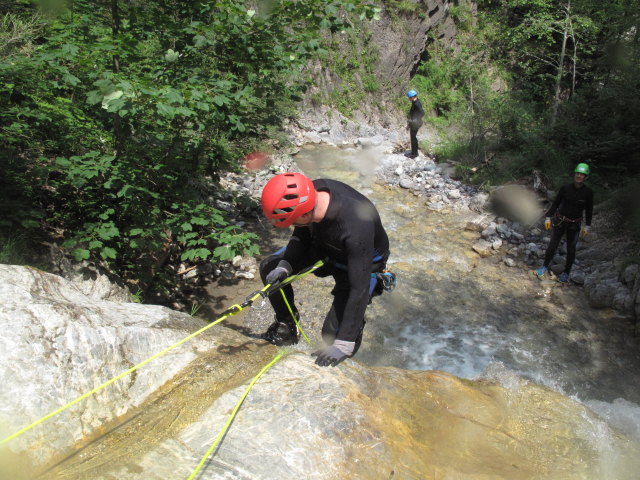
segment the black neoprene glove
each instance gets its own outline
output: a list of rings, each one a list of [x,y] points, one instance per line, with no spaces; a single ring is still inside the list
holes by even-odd
[[[276,267],[267,274],[265,279],[268,284],[273,284],[286,278],[291,275],[292,271],[291,265],[285,260],[281,260]]]

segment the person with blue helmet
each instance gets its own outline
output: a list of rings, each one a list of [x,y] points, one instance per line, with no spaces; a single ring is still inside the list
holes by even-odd
[[[422,119],[424,115],[424,111],[415,90],[412,89],[407,92],[407,96],[412,103],[411,107],[408,114],[407,130],[409,130],[410,134],[411,151],[404,154],[409,158],[414,158],[418,157],[418,146],[417,133],[422,124]]]
[[[574,181],[561,187],[551,206],[547,212],[544,225],[546,230],[552,229],[550,242],[546,250],[543,265],[536,271],[537,277],[542,278],[548,270],[549,266],[562,237],[566,235],[567,253],[564,271],[557,277],[560,282],[565,283],[569,281],[570,273],[575,257],[577,243],[579,238],[584,238],[588,235],[593,215],[593,191],[583,183],[591,171],[586,163],[579,163],[574,170]],[[581,226],[584,212],[585,225]]]

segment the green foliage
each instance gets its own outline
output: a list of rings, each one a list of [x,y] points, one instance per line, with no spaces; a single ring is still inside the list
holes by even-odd
[[[382,87],[376,74],[375,67],[379,54],[376,46],[372,39],[372,35],[365,25],[361,25],[355,30],[350,30],[333,35],[327,52],[321,58],[322,63],[335,77],[335,83],[325,86],[329,93],[328,98],[317,97],[316,102],[321,103],[329,103],[348,118],[365,103],[368,95],[377,92]],[[339,55],[334,54],[339,51]]]
[[[640,174],[640,103],[639,99],[640,51],[635,33],[640,23],[640,13],[634,0],[620,0],[604,10],[593,0],[575,0],[569,3],[546,0],[483,0],[478,2],[478,22],[470,22],[455,8],[451,18],[464,23],[456,38],[457,49],[448,49],[436,39],[432,39],[411,85],[419,91],[429,117],[424,119],[437,129],[442,140],[434,149],[438,157],[455,160],[464,178],[481,183],[498,183],[528,176],[533,169],[538,169],[555,182],[563,183],[577,162],[587,162],[593,167],[589,182],[602,199]],[[634,229],[632,220],[624,222],[625,228]],[[564,57],[562,48],[566,38]]]
[[[0,230],[25,232],[29,238],[53,234],[60,237],[78,260],[88,259],[106,264],[118,273],[136,277],[142,259],[174,243],[185,260],[219,260],[256,252],[255,237],[230,225],[222,212],[204,204],[195,185],[206,175],[210,185],[221,171],[239,168],[236,159],[280,127],[284,118],[292,114],[308,83],[307,63],[325,52],[328,33],[348,30],[350,25],[343,12],[366,19],[376,15],[376,10],[360,1],[287,0],[263,3],[258,10],[239,0],[142,2],[73,0],[66,9],[39,14],[35,8],[26,3],[0,20],[0,39],[6,40],[0,53],[0,159],[3,175],[0,181]]]
[[[406,0],[386,0],[384,3],[387,13],[393,16],[394,14],[411,13],[417,12],[419,9],[419,4]]]
[[[190,316],[194,317],[197,316],[198,313],[202,305],[201,305],[197,303],[193,303],[190,310]]]
[[[28,263],[27,258],[27,243],[23,237],[10,236],[6,238],[0,236],[0,264],[24,265]]]
[[[138,289],[135,293],[131,293],[130,296],[130,301],[133,303],[142,303],[142,299],[143,291],[140,289]]]

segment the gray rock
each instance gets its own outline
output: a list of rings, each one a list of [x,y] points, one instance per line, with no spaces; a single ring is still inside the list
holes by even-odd
[[[0,378],[4,379],[0,394],[0,422],[4,429],[12,432],[24,427],[179,340],[205,325],[202,321],[163,307],[130,303],[117,303],[91,298],[61,277],[21,266],[0,265],[0,323],[4,326],[0,332]],[[89,436],[97,429],[142,403],[162,385],[195,358],[197,352],[214,348],[220,340],[205,335],[194,340],[188,348],[178,348],[155,360],[153,368],[144,368],[103,390],[91,400],[82,402],[24,434],[9,445],[10,451],[26,453],[41,464],[72,445],[75,440]]]
[[[621,280],[623,284],[631,288],[632,288],[640,271],[640,265],[636,264],[629,264],[624,270],[621,275]]]
[[[516,262],[513,258],[509,257],[505,257],[503,258],[503,262],[506,266],[510,267],[514,267],[516,266]]]
[[[235,273],[235,277],[238,278],[246,279],[250,280],[255,278],[255,277],[254,273],[246,271],[236,271]]]
[[[400,187],[407,189],[411,189],[415,188],[415,184],[408,178],[401,178],[400,181]]]
[[[611,281],[602,281],[604,282],[597,283],[593,286],[586,289],[589,305],[593,308],[606,308],[613,307],[615,298],[621,285],[619,282]],[[585,279],[585,286],[589,285]]]
[[[451,199],[460,199],[462,196],[459,190],[455,189],[454,189],[447,191],[447,196]]]
[[[496,232],[507,237],[507,238],[511,236],[511,231],[506,223],[498,223],[496,226]]]
[[[479,193],[472,197],[469,203],[469,208],[474,211],[479,212],[483,212],[489,198],[489,195],[485,193]]]
[[[482,257],[488,257],[492,255],[492,244],[484,239],[479,239],[471,248]]]
[[[618,311],[625,313],[633,313],[635,300],[632,296],[630,290],[623,286],[615,292],[612,303],[612,307]]]
[[[489,239],[490,237],[496,233],[496,225],[493,223],[488,226],[481,232],[481,236],[485,239]]]
[[[308,131],[304,133],[304,139],[305,143],[314,144],[318,144],[322,143],[323,139],[322,138],[317,132],[313,131]]]
[[[583,285],[585,282],[585,276],[583,272],[579,271],[572,271],[571,274],[571,280],[575,283],[579,285]]]

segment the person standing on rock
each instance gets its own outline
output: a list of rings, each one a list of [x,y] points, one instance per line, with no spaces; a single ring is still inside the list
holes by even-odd
[[[536,271],[537,277],[542,278],[548,270],[549,266],[562,237],[566,235],[567,253],[564,271],[558,276],[558,280],[564,283],[568,282],[572,266],[575,258],[576,246],[579,238],[584,238],[588,235],[592,219],[593,209],[593,191],[583,183],[591,171],[586,163],[579,163],[574,170],[574,181],[561,187],[546,215],[544,226],[546,230],[552,229],[551,239],[546,251],[543,266]],[[584,211],[585,225],[581,226]]]
[[[260,275],[265,284],[275,284],[323,259],[325,264],[313,273],[319,277],[333,276],[335,285],[332,291],[333,301],[322,328],[322,338],[328,346],[314,353],[317,365],[334,366],[355,354],[360,346],[365,323],[364,314],[372,296],[379,292],[373,291],[377,281],[372,273],[384,271],[389,254],[389,241],[378,212],[372,202],[353,188],[339,181],[327,179],[312,180],[299,173],[282,173],[271,178],[263,188],[261,202],[265,217],[278,228],[295,227],[287,246],[260,262]],[[275,311],[275,321],[261,337],[276,345],[296,344],[300,338],[298,328],[281,294],[277,293],[268,297]],[[297,322],[299,315],[294,303],[294,293],[290,284],[282,288]]]
[[[410,133],[411,152],[404,155],[411,159],[418,157],[418,146],[417,133],[422,124],[422,120],[424,113],[421,103],[417,96],[417,92],[414,90],[408,90],[407,95],[412,104],[408,114],[407,129]]]

